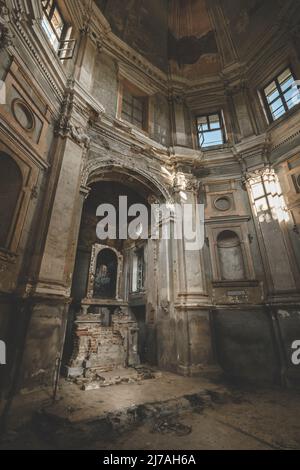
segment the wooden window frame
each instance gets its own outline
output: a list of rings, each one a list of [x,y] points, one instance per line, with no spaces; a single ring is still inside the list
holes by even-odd
[[[227,141],[226,132],[223,114],[222,111],[218,110],[220,111],[205,113],[207,114],[197,114],[195,118],[196,124],[196,130],[197,144],[198,148],[205,150],[209,150],[210,148],[219,147],[225,145]],[[222,143],[214,145],[208,146],[204,146],[200,145],[200,137],[202,133],[208,133],[213,132],[218,130],[220,130],[222,134]],[[219,117],[220,127],[217,129],[212,129],[210,128],[210,124],[209,117],[213,116],[216,115]],[[202,118],[206,118],[208,129],[207,131],[199,132],[198,127],[198,120]]]
[[[292,88],[292,86],[283,92],[280,84],[278,79],[285,71],[289,70],[294,81],[298,80],[296,76],[292,67],[289,65],[284,68],[271,80],[262,88],[261,92],[266,112],[270,123],[274,123],[285,116],[289,112],[293,109],[296,105],[291,108],[288,107],[287,102],[284,95]],[[281,99],[285,111],[282,115],[275,119],[273,116],[271,109],[271,105],[279,99]],[[275,81],[276,89],[279,94],[272,102],[268,103],[268,99],[265,90]]]
[[[76,39],[66,39],[71,26],[66,20],[56,0],[53,0],[53,2],[49,13],[48,14],[47,9],[51,0],[45,0],[45,4],[42,3],[43,14],[44,14],[49,25],[51,29],[57,40],[58,44],[57,48],[53,47],[58,55],[59,59],[63,60],[72,59],[73,57],[76,43]],[[60,36],[58,35],[56,30],[52,22],[53,17],[55,10],[57,10],[63,22],[63,26],[62,31]]]

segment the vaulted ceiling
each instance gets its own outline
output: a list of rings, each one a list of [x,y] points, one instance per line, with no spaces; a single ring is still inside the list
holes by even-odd
[[[220,57],[217,44],[217,34],[208,7],[217,0],[95,0],[97,4],[109,22],[114,33],[155,65],[166,72],[169,71],[190,78],[202,75],[216,74],[220,69]],[[263,34],[267,24],[271,24],[275,20],[280,0],[220,0],[229,30],[237,50],[241,55],[245,54],[253,41],[259,34]]]

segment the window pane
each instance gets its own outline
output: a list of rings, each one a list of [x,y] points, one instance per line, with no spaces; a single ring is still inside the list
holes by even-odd
[[[208,124],[199,124],[198,127],[198,132],[208,131],[209,129]]]
[[[266,88],[265,89],[264,91],[266,96],[267,97],[271,95],[277,91],[277,87],[275,81],[273,82]]]
[[[49,40],[49,41],[55,50],[57,50],[59,45],[59,43],[57,37],[45,15],[42,20],[42,26]]]
[[[42,26],[48,37],[49,41],[57,52],[59,48],[59,43],[62,37],[64,31],[65,23],[57,7],[55,2],[52,0],[48,2],[47,1],[43,2],[44,14],[42,21]]]
[[[197,118],[197,126],[199,146],[202,147],[209,147],[221,145],[224,143],[224,136],[221,127],[221,119],[219,114],[212,114],[205,116],[201,116]]]
[[[300,93],[297,93],[295,82],[295,80],[290,69],[288,67],[284,72],[279,75],[276,80],[275,80],[264,90],[267,101],[269,105],[269,108],[272,114],[273,120],[277,119],[284,115],[287,111],[300,102]]]
[[[284,92],[285,91],[289,88],[292,87],[293,83],[294,83],[294,79],[293,77],[289,77],[281,86],[281,90]]]
[[[220,124],[220,120],[219,115],[213,115],[209,117],[209,120],[211,129],[220,129],[221,125]]]
[[[293,108],[296,105],[300,102],[300,94],[297,88],[292,88],[285,93],[284,96],[285,99],[289,109]]]
[[[283,84],[288,78],[292,76],[291,70],[289,68],[285,70],[282,74],[278,76],[278,82],[281,84]]]
[[[274,103],[270,105],[270,109],[272,113],[274,120],[278,119],[281,116],[285,113],[285,110],[282,99],[280,97],[279,99],[274,102]]]
[[[222,131],[218,130],[217,131],[213,131],[204,133],[203,135],[204,141],[202,145],[202,147],[208,147],[212,146],[221,145],[223,144],[223,138]]]
[[[198,130],[199,132],[204,131],[210,130],[209,129],[207,121],[207,117],[205,116],[203,117],[201,117],[197,118]]]
[[[271,103],[276,99],[279,97],[279,92],[276,87],[276,89],[273,92],[267,96],[267,99],[269,103]]]

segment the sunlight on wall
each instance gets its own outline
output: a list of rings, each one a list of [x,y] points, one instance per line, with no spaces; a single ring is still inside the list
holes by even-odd
[[[255,213],[259,220],[259,222],[265,222],[269,223],[273,220],[277,220],[280,222],[288,222],[290,218],[284,198],[279,180],[274,170],[267,169],[261,175],[250,177],[249,184]]]

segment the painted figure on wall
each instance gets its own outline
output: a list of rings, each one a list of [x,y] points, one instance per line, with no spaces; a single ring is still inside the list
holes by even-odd
[[[118,266],[117,259],[113,251],[108,249],[105,249],[100,252],[98,256],[96,269],[94,281],[94,289],[93,294],[94,298],[115,298],[116,294],[117,264]]]

